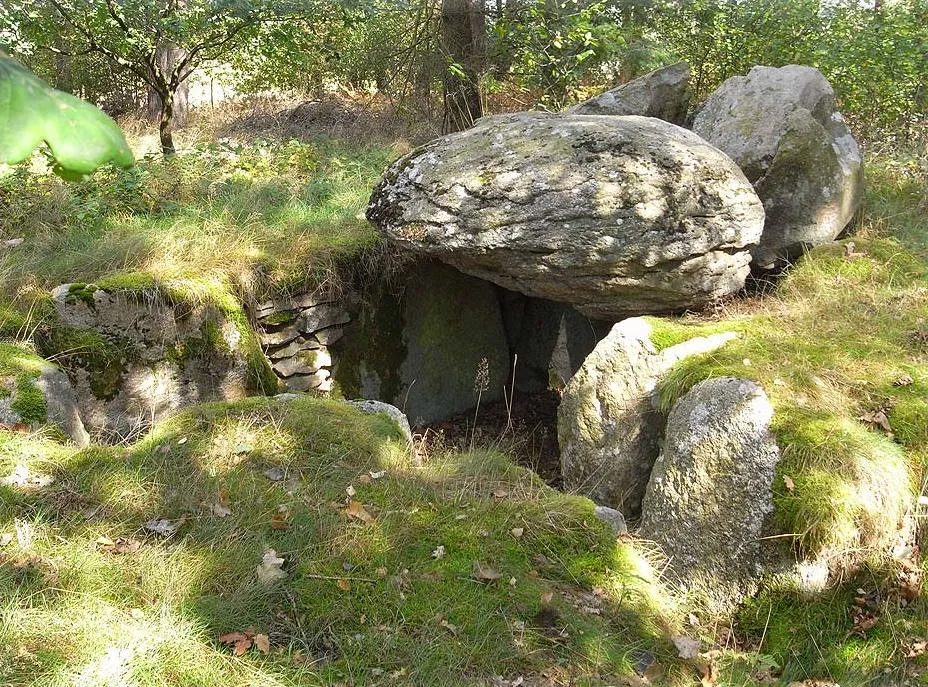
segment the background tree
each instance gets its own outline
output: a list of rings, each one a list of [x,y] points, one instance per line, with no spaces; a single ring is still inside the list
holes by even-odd
[[[470,127],[483,113],[480,89],[480,79],[486,67],[487,47],[485,8],[482,0],[442,0],[441,11],[441,24],[442,46],[449,63],[443,79],[444,105],[443,132],[459,131]]]
[[[152,90],[154,102],[160,105],[158,120],[162,149],[167,155],[175,151],[173,132],[179,92],[194,70],[205,63],[222,59],[243,45],[261,25],[307,16],[322,0],[11,0],[11,5],[0,20],[9,15],[18,21],[17,32],[36,48],[56,55],[77,56],[95,54],[130,72]]]

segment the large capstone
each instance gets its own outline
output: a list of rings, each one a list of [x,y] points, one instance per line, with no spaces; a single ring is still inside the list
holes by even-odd
[[[749,182],[731,159],[689,131],[653,118],[520,113],[483,118],[473,129],[440,138],[394,162],[374,191],[366,216],[397,244],[420,254],[435,257],[467,273],[524,294],[573,304],[589,318],[616,319],[633,314],[668,312],[697,308],[741,288],[749,270],[750,248],[759,240],[763,225],[763,208]]]
[[[774,411],[763,390],[753,382],[729,377],[711,379],[697,384],[670,410],[662,452],[655,463],[643,503],[640,536],[655,541],[667,555],[670,568],[685,588],[701,591],[715,610],[725,612],[746,596],[754,593],[772,561],[771,518],[773,511],[773,483],[780,452],[769,428]]]
[[[693,123],[693,131],[732,157],[753,184],[766,209],[766,223],[761,243],[753,250],[758,267],[767,268],[800,255],[807,247],[832,240],[845,228],[860,204],[863,176],[860,152],[840,113],[836,111],[834,92],[822,74],[813,67],[790,65],[780,68],[755,66],[746,77],[731,77],[710,97]]]
[[[685,62],[679,62],[651,72],[572,107],[566,112],[570,114],[597,115],[638,115],[658,118],[681,126],[685,123],[690,99],[689,81],[690,77],[690,66]]]

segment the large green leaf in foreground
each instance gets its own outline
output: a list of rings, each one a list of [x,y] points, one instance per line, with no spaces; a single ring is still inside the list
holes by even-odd
[[[17,62],[0,54],[0,163],[15,164],[28,158],[36,148],[44,142],[48,144],[60,170],[74,174],[90,173],[100,166],[109,162],[124,166],[132,166],[134,160],[121,129],[104,113],[92,105],[66,93],[53,89]]]

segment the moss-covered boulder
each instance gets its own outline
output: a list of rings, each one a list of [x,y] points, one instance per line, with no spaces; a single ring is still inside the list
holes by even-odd
[[[238,399],[250,394],[277,392],[277,382],[239,302],[218,284],[187,282],[158,284],[142,275],[121,275],[109,284],[65,284],[52,291],[57,321],[37,332],[36,340],[43,354],[55,356],[67,373],[77,394],[81,417],[90,431],[104,436],[120,438],[138,432],[178,408],[202,401]]]
[[[756,66],[746,76],[731,77],[710,97],[693,123],[693,131],[733,158],[751,182],[764,204],[766,219],[762,239],[753,252],[755,264],[764,269],[798,257],[807,247],[833,240],[850,221],[861,201],[863,173],[860,150],[836,108],[834,91],[821,73],[812,67],[790,65],[780,68]]]
[[[47,425],[55,427],[76,444],[83,446],[89,442],[89,437],[80,418],[73,390],[66,375],[55,366],[38,356],[22,344],[0,342],[0,426],[7,428],[19,428],[35,430]]]

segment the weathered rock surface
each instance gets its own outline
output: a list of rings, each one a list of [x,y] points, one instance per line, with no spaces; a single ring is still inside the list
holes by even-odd
[[[368,414],[375,414],[382,413],[387,415],[397,426],[403,436],[412,444],[413,438],[408,419],[404,413],[393,405],[379,401],[366,399],[348,401],[348,403],[357,408],[363,413]]]
[[[64,284],[52,292],[59,323],[36,334],[36,342],[44,355],[54,354],[72,383],[82,423],[91,433],[106,438],[124,438],[140,432],[180,407],[205,401],[238,399],[251,393],[277,390],[263,388],[273,377],[265,358],[261,354],[255,334],[242,325],[244,314],[237,320],[213,304],[165,296],[159,289],[109,290],[82,284]]]
[[[670,567],[686,588],[697,589],[706,595],[717,611],[725,612],[754,592],[772,560],[772,541],[762,539],[771,532],[772,488],[780,453],[769,427],[774,411],[763,390],[753,382],[730,377],[712,379],[699,383],[674,406],[668,418],[663,451],[654,466],[643,504],[639,535],[657,542],[668,557]]]
[[[25,426],[34,431],[48,425],[56,427],[80,447],[88,445],[90,438],[81,420],[75,396],[68,377],[54,365],[25,350],[16,348],[11,344],[6,344],[3,351],[3,363],[4,373],[0,375],[0,427]]]
[[[345,395],[383,400],[404,410],[413,425],[449,418],[475,406],[478,396],[476,388],[483,388],[481,404],[500,399],[509,374],[509,349],[496,289],[493,285],[466,275],[440,263],[426,261],[409,268],[395,292],[386,286],[379,291],[371,290],[343,339],[334,348],[334,377]]]
[[[657,118],[681,126],[685,123],[690,100],[689,84],[690,68],[686,62],[680,62],[656,70],[572,107],[567,110],[567,114],[594,115],[637,115]]]
[[[607,336],[599,342],[564,389],[558,412],[558,442],[561,449],[562,476],[566,488],[584,494],[596,502],[619,510],[628,518],[638,517],[653,465],[659,453],[664,420],[658,411],[657,386],[661,378],[675,363],[687,356],[714,350],[736,336],[732,332],[696,338],[658,352],[651,340],[651,325],[642,318],[630,318],[615,325]]]
[[[81,418],[77,401],[75,394],[67,375],[56,367],[48,363],[43,368],[41,373],[35,381],[36,386],[41,392],[45,398],[47,422],[58,427],[78,446],[87,446],[90,442],[90,436],[85,427]]]
[[[691,132],[653,118],[520,113],[483,118],[472,129],[435,140],[394,163],[375,189],[366,215],[397,244],[412,251],[437,258],[465,272],[527,295],[574,304],[586,316],[604,319],[696,308],[741,288],[749,271],[750,249],[759,239],[763,224],[763,208],[749,182],[729,158]]]
[[[732,157],[754,186],[766,209],[766,224],[760,244],[753,250],[755,263],[761,267],[770,267],[785,259],[794,259],[809,246],[833,240],[850,221],[861,200],[863,172],[859,148],[835,106],[834,92],[822,74],[813,67],[791,65],[780,68],[755,66],[746,77],[730,77],[708,100],[693,122],[693,131]]]

